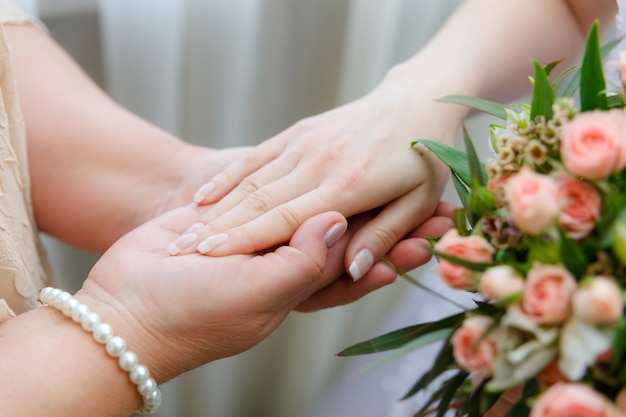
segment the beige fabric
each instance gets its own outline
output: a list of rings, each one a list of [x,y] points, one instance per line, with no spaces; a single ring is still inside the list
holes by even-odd
[[[9,47],[5,39],[4,31],[0,29],[0,322],[37,306],[36,298],[38,290],[50,281],[49,269],[45,260],[45,255],[40,243],[32,209],[30,194],[30,184],[27,161],[25,130],[18,100]],[[31,21],[9,2],[5,0],[0,0],[0,21],[4,24],[25,24]]]

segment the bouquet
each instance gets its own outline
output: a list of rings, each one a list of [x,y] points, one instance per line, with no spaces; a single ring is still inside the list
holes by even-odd
[[[542,65],[534,61],[532,103],[513,108],[478,99],[460,96],[446,97],[446,101],[468,105],[503,119],[506,123],[491,126],[490,140],[495,156],[484,165],[479,161],[468,134],[464,127],[466,153],[428,140],[416,141],[430,149],[451,169],[453,182],[463,205],[454,215],[455,227],[431,242],[441,279],[451,287],[476,293],[475,307],[444,319],[404,328],[348,348],[339,355],[351,355],[399,349],[407,350],[438,341],[442,344],[431,368],[407,391],[406,398],[428,388],[433,392],[416,416],[454,412],[459,416],[481,416],[508,395],[504,416],[626,416],[626,319],[624,312],[626,268],[626,94],[623,88],[611,92],[605,85],[603,57],[618,41],[600,48],[597,22],[590,30],[581,65],[569,69],[551,81],[550,76],[558,62]],[[626,75],[626,62],[620,67]]]

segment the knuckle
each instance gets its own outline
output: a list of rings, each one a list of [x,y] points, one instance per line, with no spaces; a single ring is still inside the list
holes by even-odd
[[[264,191],[260,190],[251,194],[242,201],[242,204],[245,209],[257,213],[264,213],[274,207],[274,200],[272,196],[268,193]]]
[[[289,205],[281,205],[276,208],[278,215],[280,219],[287,228],[287,229],[292,231],[298,228],[301,224],[303,219],[302,214],[299,209],[293,206]]]
[[[241,191],[247,194],[252,194],[257,191],[261,189],[264,185],[264,184],[259,178],[254,175],[250,175],[243,179],[237,188]]]
[[[387,250],[391,249],[399,240],[399,236],[390,228],[382,225],[379,225],[373,229],[369,232],[373,237],[375,239]]]

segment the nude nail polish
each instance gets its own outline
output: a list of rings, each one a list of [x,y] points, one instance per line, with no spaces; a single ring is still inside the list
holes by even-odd
[[[198,240],[198,234],[194,232],[190,233],[186,233],[180,236],[168,245],[166,249],[170,255],[176,255],[193,244]]]
[[[220,233],[209,237],[202,242],[198,245],[197,250],[201,253],[205,254],[213,250],[217,247],[227,242],[229,238],[228,234],[224,233]]]
[[[193,202],[198,204],[202,203],[208,194],[215,189],[215,183],[211,181],[207,183],[200,187],[200,188],[195,194],[193,198]]]
[[[374,263],[374,257],[371,251],[367,249],[363,249],[357,253],[349,267],[348,271],[354,282],[360,279],[370,270]]]
[[[347,229],[347,223],[336,223],[328,229],[324,237],[324,242],[327,247],[330,247],[338,241],[345,233]]]

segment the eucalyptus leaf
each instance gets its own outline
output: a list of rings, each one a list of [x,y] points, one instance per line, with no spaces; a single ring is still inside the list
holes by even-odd
[[[606,110],[608,107],[605,91],[606,87],[603,70],[602,57],[599,41],[599,37],[598,22],[596,21],[592,26],[588,36],[581,68],[580,91],[580,99],[581,111],[602,110]]]
[[[449,103],[461,104],[492,115],[503,120],[507,120],[506,106],[502,104],[495,102],[473,97],[458,95],[445,96],[441,101]]]

